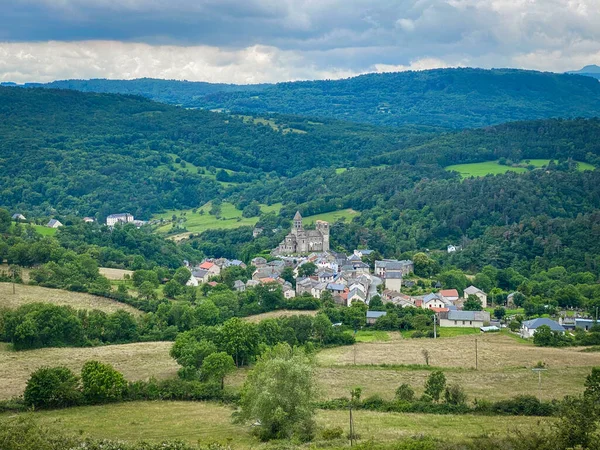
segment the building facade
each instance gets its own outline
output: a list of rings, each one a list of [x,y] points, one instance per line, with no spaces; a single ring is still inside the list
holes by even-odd
[[[298,210],[294,217],[293,224],[291,231],[280,244],[276,250],[276,253],[281,255],[304,254],[315,252],[322,252],[329,251],[329,223],[324,221],[316,220],[316,230],[304,230],[302,222],[302,217]]]

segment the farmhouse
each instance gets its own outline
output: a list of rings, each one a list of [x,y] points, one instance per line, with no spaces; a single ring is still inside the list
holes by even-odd
[[[544,318],[538,318],[523,322],[520,331],[520,335],[524,338],[530,338],[534,335],[538,328],[544,325],[550,327],[551,330],[563,333],[565,332],[565,328],[557,322],[550,319]]]
[[[51,219],[47,224],[46,226],[50,228],[55,228],[55,229],[63,226],[63,224],[59,221],[56,219]]]
[[[474,295],[478,297],[481,302],[483,308],[487,308],[487,294],[481,290],[476,287],[471,285],[467,288],[464,291],[463,295],[464,299],[467,299],[469,295]]]
[[[25,216],[19,213],[16,213],[12,215],[12,220],[19,222],[20,221],[26,221],[26,220]]]
[[[449,310],[448,312],[439,312],[439,321],[440,327],[455,327],[476,328],[480,328],[490,321],[490,316],[488,312],[482,311],[461,311]]]
[[[84,217],[83,220],[85,223],[93,223],[95,220],[93,218],[89,217]]]
[[[441,290],[439,291],[439,295],[443,296],[447,301],[453,302],[457,301],[459,298],[459,294],[457,290],[455,289],[444,289],[446,290]]]
[[[367,325],[372,325],[381,317],[387,315],[387,312],[383,311],[367,311],[366,314],[366,321]]]
[[[386,278],[387,272],[400,272],[404,276],[408,275],[414,271],[414,263],[410,260],[404,260],[400,261],[396,260],[385,259],[380,261],[375,261],[375,275],[379,277]]]
[[[107,217],[106,221],[106,225],[109,226],[113,226],[117,224],[118,223],[131,223],[135,220],[133,215],[132,215],[128,213],[121,213],[117,214],[112,214]]]

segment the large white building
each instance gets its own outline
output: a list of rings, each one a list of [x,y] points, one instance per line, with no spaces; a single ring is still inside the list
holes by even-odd
[[[128,213],[121,213],[117,214],[112,214],[107,217],[106,221],[106,225],[109,226],[113,226],[118,223],[131,223],[135,221],[134,216]]]

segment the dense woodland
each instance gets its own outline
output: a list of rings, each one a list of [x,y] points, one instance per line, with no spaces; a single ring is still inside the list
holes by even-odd
[[[121,80],[69,80],[34,86],[79,90],[87,92],[107,92],[142,95],[157,101],[197,108],[225,110],[255,114],[274,113],[292,114],[313,117],[323,117],[382,125],[422,124],[454,128],[472,128],[511,121],[559,117],[567,118],[597,116],[600,110],[600,86],[592,77],[507,69],[488,70],[464,68],[460,69],[440,69],[416,72],[369,74],[342,80],[324,80],[280,83],[273,85],[258,85],[242,86],[145,79],[125,81]]]

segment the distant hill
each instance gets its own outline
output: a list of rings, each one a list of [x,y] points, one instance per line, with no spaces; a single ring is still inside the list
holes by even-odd
[[[144,78],[132,80],[115,80],[101,79],[79,80],[61,80],[48,83],[25,83],[24,87],[35,87],[76,90],[84,92],[107,93],[138,95],[160,102],[187,106],[198,98],[210,94],[221,92],[225,93],[242,91],[256,91],[264,89],[267,85],[263,84],[249,85],[241,85],[201,82],[196,82]]]
[[[34,86],[71,89],[86,91],[137,94],[157,101],[182,105],[186,107],[249,113],[275,113],[328,118],[381,125],[398,126],[408,124],[430,125],[449,128],[471,128],[491,125],[512,121],[551,118],[591,117],[600,115],[600,84],[587,77],[510,69],[497,69],[491,70],[462,68],[458,69],[440,69],[416,72],[369,74],[341,80],[291,82],[272,85],[254,85],[242,86],[146,79],[127,81],[95,80],[81,81],[63,81]]]
[[[571,71],[566,73],[571,74],[586,76],[595,78],[600,79],[600,66],[596,65],[588,65],[577,71]]]

